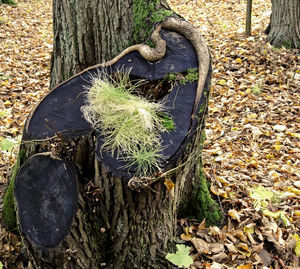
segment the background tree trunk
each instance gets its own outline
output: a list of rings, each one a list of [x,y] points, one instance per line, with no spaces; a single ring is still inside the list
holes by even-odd
[[[284,46],[288,48],[300,48],[300,2],[297,0],[272,0],[272,12],[270,25],[267,32],[268,34],[267,40],[273,45],[277,47]]]

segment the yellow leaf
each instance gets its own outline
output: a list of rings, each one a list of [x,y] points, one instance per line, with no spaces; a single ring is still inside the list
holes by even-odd
[[[236,231],[231,234],[236,238],[239,238],[242,242],[246,243],[247,242],[247,238],[243,231],[239,230]]]
[[[182,240],[186,241],[190,241],[192,239],[192,235],[184,233],[182,234],[180,235],[182,236],[180,236]]]
[[[274,170],[271,170],[269,173],[270,176],[275,179],[276,178],[278,178],[282,175],[280,174]]]
[[[230,210],[228,211],[228,215],[233,219],[238,221],[239,223],[240,221],[240,217],[238,213],[235,209]]]
[[[239,266],[235,268],[237,269],[252,269],[253,267],[254,266],[250,263],[250,264],[243,265],[239,265]]]
[[[300,216],[300,212],[299,211],[295,211],[294,214],[294,215],[299,217]]]
[[[219,112],[219,109],[216,107],[214,107],[210,109],[211,114],[212,113]]]
[[[242,59],[241,58],[237,58],[235,59],[236,63],[242,63]]]
[[[258,116],[259,115],[255,113],[251,113],[250,115],[249,113],[249,118],[257,118]]]
[[[247,225],[244,227],[244,232],[252,234],[254,233],[254,228],[256,224],[255,223],[251,223]]]
[[[252,256],[251,255],[251,249],[249,249],[248,245],[244,243],[238,243],[240,244],[236,245],[238,251],[242,254],[248,257]]]
[[[280,151],[282,147],[282,145],[277,144],[275,145],[274,146],[274,147],[276,151]]]
[[[296,188],[290,186],[286,188],[288,189],[287,190],[294,193],[294,194],[299,195],[300,195],[300,190]]]
[[[174,198],[174,188],[175,184],[169,179],[165,179],[164,185],[166,186],[172,198],[173,196]]]
[[[11,128],[6,130],[8,131],[7,132],[11,133],[9,134],[14,134],[19,132],[20,130],[17,128]]]
[[[8,100],[6,100],[3,104],[5,107],[10,106],[13,104]]]
[[[272,212],[267,209],[263,209],[265,210],[262,210],[262,212],[265,216],[269,216],[275,219],[280,218],[283,223],[286,227],[290,225],[289,219],[286,217],[283,211]]]
[[[287,132],[287,134],[293,137],[300,138],[300,133],[295,133]]]
[[[258,166],[258,162],[256,160],[252,159],[250,162],[250,164],[252,164],[256,169]]]
[[[300,255],[300,238],[298,234],[296,234],[293,236],[296,240],[296,243],[295,250],[294,250],[297,257],[299,257]]]
[[[273,192],[260,185],[259,184],[256,188],[250,191],[250,197],[257,200],[271,200],[273,196]]]
[[[214,185],[211,185],[210,190],[212,193],[218,196],[220,195],[220,194]]]
[[[227,192],[225,190],[222,194],[221,192],[221,196],[226,199],[229,197]]]
[[[224,178],[216,176],[216,179],[224,185],[227,186],[229,185],[229,182]]]
[[[226,86],[227,85],[227,81],[225,79],[221,79],[217,84],[222,86]]]

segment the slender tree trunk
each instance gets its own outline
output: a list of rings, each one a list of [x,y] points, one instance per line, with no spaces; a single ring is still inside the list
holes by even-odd
[[[273,45],[277,47],[284,46],[288,48],[300,48],[300,0],[272,0],[272,12],[270,26],[267,32],[268,34],[267,40]]]

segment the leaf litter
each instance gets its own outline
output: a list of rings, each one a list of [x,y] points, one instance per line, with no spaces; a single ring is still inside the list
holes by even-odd
[[[16,160],[17,152],[17,145],[19,144],[24,124],[28,114],[49,89],[49,80],[50,54],[52,50],[52,5],[50,0],[43,1],[37,0],[31,1],[25,0],[19,2],[17,6],[4,5],[0,5],[0,117],[0,220],[2,211],[4,191],[13,166]],[[22,269],[22,264],[18,258],[21,248],[20,238],[12,233],[6,231],[0,222],[0,267],[9,268],[14,265]]]
[[[194,246],[195,262],[190,268],[299,268],[300,239],[299,241],[300,213],[299,195],[300,191],[300,92],[299,87],[300,61],[299,50],[276,49],[266,42],[264,31],[268,24],[271,11],[271,1],[258,0],[253,2],[252,21],[252,35],[248,37],[244,35],[245,23],[246,1],[237,1],[227,0],[223,1],[211,0],[184,1],[170,0],[171,7],[198,28],[204,37],[211,50],[213,69],[209,110],[206,125],[206,137],[203,159],[205,173],[211,184],[211,189],[227,217],[223,228],[209,227],[190,220],[180,220],[183,232],[181,239]],[[213,244],[221,244],[225,247],[216,252],[211,251]],[[197,240],[202,243],[195,244]]]
[[[225,225],[221,228],[217,227],[205,227],[205,221],[199,223],[194,220],[180,219],[179,223],[182,228],[181,242],[194,248],[191,254],[187,251],[185,255],[191,255],[195,261],[189,268],[299,268],[300,244],[300,206],[299,202],[300,184],[300,104],[300,69],[299,52],[293,50],[277,49],[265,42],[266,38],[263,32],[268,23],[271,10],[271,2],[262,0],[253,1],[252,35],[248,37],[244,36],[246,1],[223,0],[198,1],[169,0],[170,5],[173,9],[200,30],[211,50],[213,69],[209,110],[206,126],[207,137],[203,157],[205,173],[211,184],[211,190],[220,203],[226,217]],[[13,149],[14,142],[18,141],[28,114],[47,91],[49,87],[50,54],[52,49],[51,1],[27,1],[23,0],[16,6],[0,5],[0,85],[0,142],[5,145],[0,150],[0,214],[4,189],[17,154]],[[5,265],[15,263],[20,251],[20,243],[16,236],[1,227],[0,261]]]

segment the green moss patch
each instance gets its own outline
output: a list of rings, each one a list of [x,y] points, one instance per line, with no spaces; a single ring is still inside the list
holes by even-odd
[[[206,224],[210,226],[217,225],[222,225],[224,220],[223,212],[220,207],[215,200],[211,197],[210,186],[209,182],[206,179],[203,171],[202,164],[197,176],[198,178],[198,185],[195,186],[192,192],[189,197],[188,201],[180,208],[179,213],[179,217],[187,217],[196,219],[200,221],[204,219],[206,220]],[[205,138],[205,133],[203,130],[202,134],[200,144],[203,145]]]
[[[14,186],[15,178],[17,174],[20,167],[20,160],[24,154],[24,150],[23,150],[21,151],[20,151],[16,162],[13,169],[11,178],[8,186],[5,193],[3,204],[3,208],[2,215],[4,222],[9,230],[12,231],[16,230],[17,225],[16,218],[16,214],[14,198]]]
[[[184,78],[183,83],[197,81],[199,76],[198,69],[199,68],[190,68],[187,70],[187,74],[185,76],[185,80]]]
[[[164,78],[165,81],[173,82],[177,82],[183,84],[187,83],[188,82],[192,82],[197,81],[199,76],[198,69],[199,68],[190,68],[186,70],[186,71],[178,73],[179,72],[171,73],[167,74]]]
[[[160,0],[153,0],[149,2],[142,0],[133,0],[134,26],[134,38],[135,42],[140,43],[140,41],[150,37],[153,30],[153,26],[157,23],[162,22],[166,17],[170,17],[174,13],[170,10],[161,9],[157,8],[160,4]]]
[[[206,223],[209,225],[218,225],[222,224],[223,220],[223,214],[219,206],[216,201],[212,199],[209,188],[209,184],[205,177],[204,173],[201,168],[201,171],[199,172],[200,182],[199,188],[194,193],[195,200],[194,205],[194,217],[199,220],[206,219]]]
[[[202,170],[199,173],[199,185],[195,188],[190,195],[189,199],[186,204],[183,205],[179,212],[179,217],[187,217],[201,221],[205,218],[207,226],[220,225],[223,223],[223,213],[216,201],[212,199],[211,194],[209,190],[209,184],[206,179]]]

